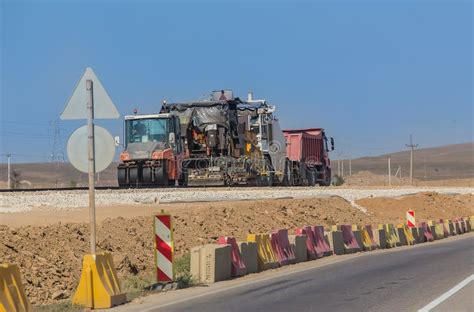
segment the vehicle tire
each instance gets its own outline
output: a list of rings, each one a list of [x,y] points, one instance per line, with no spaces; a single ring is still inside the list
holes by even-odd
[[[331,170],[325,169],[325,178],[323,182],[319,182],[319,185],[322,186],[330,186],[331,184]]]
[[[143,184],[147,185],[151,185],[153,183],[152,179],[153,169],[152,167],[143,167],[142,171],[143,183]]]
[[[130,167],[129,170],[129,186],[132,187],[137,187],[142,182],[141,167],[137,166],[135,167]]]
[[[117,171],[117,176],[118,184],[120,188],[124,188],[128,187],[127,176],[127,169],[126,167],[124,168],[118,168]]]
[[[159,167],[155,167],[154,170],[155,181],[155,185],[165,186],[170,185],[171,182],[168,179],[168,174],[165,166],[163,163],[163,165]],[[172,182],[173,184],[171,185],[174,185],[174,180]]]
[[[315,186],[316,184],[316,178],[317,174],[314,168],[307,172],[308,186]]]
[[[183,168],[182,171],[181,175],[181,179],[179,179],[179,185],[182,186],[187,186],[188,182],[188,172],[186,168]]]

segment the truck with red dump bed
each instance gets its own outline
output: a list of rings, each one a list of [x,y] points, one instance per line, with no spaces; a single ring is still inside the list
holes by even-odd
[[[311,186],[318,184],[322,186],[329,186],[331,182],[331,166],[328,152],[334,149],[334,139],[330,137],[331,149],[328,146],[328,139],[323,128],[311,128],[305,129],[283,130],[286,141],[286,154],[288,161],[288,177],[290,185],[297,185],[306,184],[301,180],[306,180],[307,184]]]

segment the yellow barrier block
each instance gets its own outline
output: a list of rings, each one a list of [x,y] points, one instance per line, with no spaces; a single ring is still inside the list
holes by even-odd
[[[400,245],[400,240],[398,236],[397,230],[395,228],[393,224],[386,224],[385,223],[384,228],[386,232],[386,248],[392,248]]]
[[[374,246],[374,242],[375,244],[374,240],[373,242],[368,231],[366,227],[364,226],[361,227],[362,245],[363,249],[367,251],[373,250],[377,248],[377,246]]]
[[[21,279],[21,275],[17,265],[2,264],[0,267],[0,312],[27,312],[32,311],[32,306],[28,301],[25,294],[22,283]]]
[[[86,254],[83,259],[83,266],[79,285],[73,297],[72,302],[73,304],[82,305],[88,308],[97,309],[111,308],[112,307],[126,302],[126,294],[121,293],[121,287],[114,266],[112,256],[110,253],[100,253],[96,254]]]
[[[444,231],[444,229],[443,224],[439,223],[434,223],[435,233],[437,237],[437,239],[441,239],[445,238]]]
[[[416,240],[414,236],[413,235],[411,228],[408,227],[407,224],[401,224],[397,227],[401,229],[402,229],[404,235],[406,240],[406,244],[409,245],[414,245],[416,242]]]
[[[278,261],[274,253],[272,248],[270,239],[269,234],[247,234],[247,242],[256,242],[258,251],[258,270],[261,271],[269,269],[279,267]]]

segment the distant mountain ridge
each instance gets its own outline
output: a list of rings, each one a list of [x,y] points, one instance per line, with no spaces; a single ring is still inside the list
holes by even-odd
[[[455,144],[436,147],[415,149],[414,172],[414,178],[420,180],[462,179],[474,177],[474,142],[467,142],[469,143]],[[397,152],[389,154],[372,157],[364,157],[352,160],[352,172],[356,173],[360,171],[369,171],[375,174],[386,175],[388,171],[388,164],[387,158],[391,158],[392,175],[394,174],[401,165],[402,177],[409,177],[410,155],[408,148],[406,151]],[[345,175],[349,174],[348,160],[344,160],[344,165]],[[337,172],[337,161],[332,162],[333,172]]]

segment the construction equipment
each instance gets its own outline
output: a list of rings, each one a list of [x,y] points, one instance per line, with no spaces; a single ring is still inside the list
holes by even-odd
[[[327,140],[323,129],[293,130],[282,131],[278,120],[274,114],[276,107],[263,100],[254,100],[250,92],[246,101],[234,96],[232,90],[213,91],[207,99],[198,101],[179,103],[163,103],[160,114],[152,115],[134,115],[125,117],[125,149],[121,156],[122,163],[118,168],[119,185],[131,187],[137,186],[166,185],[174,183],[181,185],[261,185],[265,186],[280,185],[330,185],[330,164],[327,152]],[[296,143],[295,138],[299,136],[304,151],[302,155],[295,153]]]
[[[328,139],[323,128],[312,128],[310,129],[288,130],[283,131],[287,142],[286,149],[286,154],[289,160],[288,162],[289,168],[288,167],[290,185],[299,185],[307,183],[310,187],[318,184],[321,186],[329,186],[331,183],[331,166],[328,152],[334,150],[334,139],[330,137],[331,148],[328,147]]]
[[[181,139],[179,118],[168,114],[142,115],[136,114],[125,116],[124,149],[120,156],[122,162],[118,167],[118,183],[120,187],[158,186],[175,185],[175,184],[186,185],[186,172],[182,170],[181,162],[184,158],[184,150],[183,143]]]

